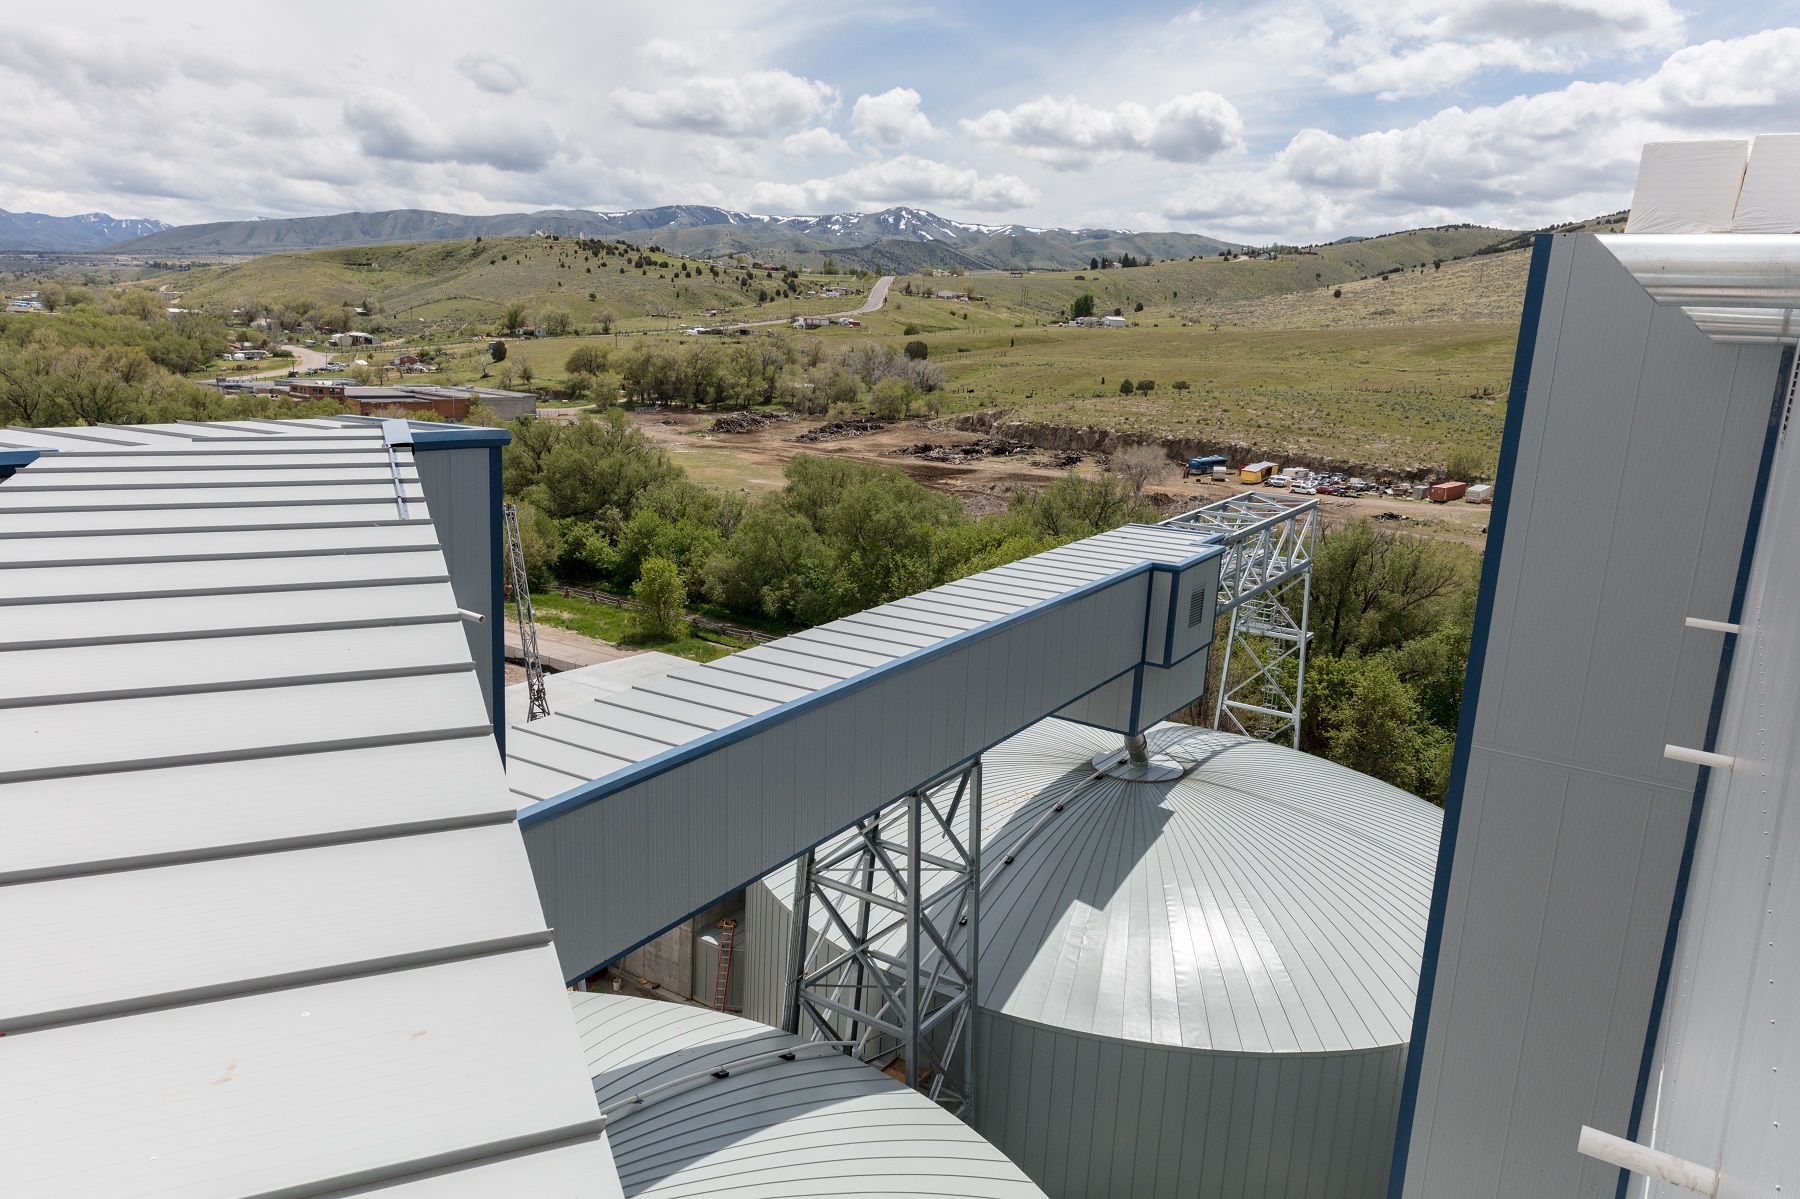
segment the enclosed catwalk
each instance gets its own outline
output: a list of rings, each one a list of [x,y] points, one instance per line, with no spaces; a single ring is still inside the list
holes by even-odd
[[[651,999],[573,992],[570,999],[626,1197],[646,1199],[731,1195],[736,1199],[801,1199],[808,1196],[940,1196],[946,1199],[1043,1199],[1043,1193],[1007,1158],[960,1122],[902,1084],[826,1045],[805,1046],[799,1039],[741,1018]]]
[[[1157,726],[1150,747],[1188,769],[1172,782],[1130,782],[1098,770],[1120,756],[1117,735],[1050,718],[984,754],[984,856],[974,1125],[1054,1196],[1377,1196],[1386,1185],[1441,822],[1439,809],[1404,792],[1325,760],[1260,741],[1177,725]],[[751,888],[746,909],[755,945],[784,944],[794,873],[784,868]],[[786,964],[754,954],[747,970],[746,1014],[779,1020]]]

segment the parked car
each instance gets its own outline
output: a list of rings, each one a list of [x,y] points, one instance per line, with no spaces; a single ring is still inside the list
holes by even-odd
[[[1279,489],[1285,488],[1289,487],[1292,482],[1291,478],[1287,475],[1278,473],[1270,477],[1266,482],[1268,486]]]

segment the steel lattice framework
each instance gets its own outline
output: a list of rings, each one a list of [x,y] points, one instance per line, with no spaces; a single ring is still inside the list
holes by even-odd
[[[1227,550],[1221,573],[1218,611],[1231,613],[1213,719],[1215,728],[1272,741],[1286,741],[1298,748],[1310,604],[1310,582],[1317,532],[1318,500],[1247,492],[1162,522],[1207,533]],[[1233,678],[1233,662],[1239,665],[1239,677]]]
[[[972,1119],[980,873],[981,767],[979,758],[912,792],[875,815],[857,822],[849,842],[808,851],[798,859],[789,961],[800,963],[790,980],[783,1027],[817,1041],[846,1042],[845,1052],[892,1072],[963,1120]],[[946,847],[941,853],[924,853],[922,835],[929,820]],[[814,913],[823,913],[825,929],[807,945]]]
[[[502,507],[509,564],[525,669],[529,701],[527,722],[550,715],[543,669],[537,646],[535,620],[529,588],[528,574],[524,559],[515,505],[509,502]]]

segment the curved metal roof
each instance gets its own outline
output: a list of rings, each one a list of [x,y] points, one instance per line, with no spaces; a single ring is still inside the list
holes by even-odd
[[[869,1066],[820,1048],[789,1061],[768,1057],[803,1045],[799,1038],[742,1018],[667,1002],[614,995],[571,992],[569,996],[626,1197],[657,1199],[728,1194],[737,1199],[791,1199],[809,1196],[932,1196],[1043,1199],[1043,1193],[997,1149],[932,1102]],[[645,1093],[683,1079],[690,1080],[658,1095]],[[632,1096],[646,1096],[641,1105],[626,1104]],[[728,1078],[711,1074],[729,1065]]]
[[[1339,1052],[1402,1044],[1409,1038],[1441,824],[1441,810],[1410,794],[1327,760],[1261,741],[1169,723],[1150,732],[1152,749],[1199,762],[1184,778],[1166,783],[1127,782],[1096,774],[1090,759],[1119,747],[1119,735],[1051,718],[984,754],[983,904],[980,931],[982,1008],[1087,1035],[1201,1050],[1259,1053]],[[785,903],[792,903],[792,871],[783,869],[762,880]]]
[[[1158,785],[1093,776],[1092,755],[1117,748],[1118,735],[1048,719],[983,756],[987,879],[981,930],[982,1007],[1081,1033],[1187,1048],[1250,1052],[1327,1052],[1403,1044],[1410,1032],[1441,823],[1439,809],[1403,791],[1329,761],[1262,741],[1168,724],[1151,734],[1152,748],[1201,762],[1186,778]],[[993,871],[1019,835],[1058,802],[1066,805],[1008,865]]]

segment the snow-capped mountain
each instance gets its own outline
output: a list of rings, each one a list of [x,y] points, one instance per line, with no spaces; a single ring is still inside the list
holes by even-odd
[[[81,252],[99,249],[121,242],[153,234],[171,228],[166,223],[154,220],[117,218],[98,212],[62,217],[30,212],[17,213],[0,210],[0,250],[16,250]]]
[[[551,234],[616,239],[698,256],[745,254],[811,263],[829,255],[848,265],[910,269],[927,265],[979,268],[1081,267],[1096,255],[1147,254],[1160,258],[1214,253],[1227,243],[1191,234],[1045,229],[1016,225],[986,225],[952,220],[919,208],[895,207],[874,212],[787,216],[750,213],[703,205],[674,205],[627,211],[554,210],[482,216],[414,210],[226,222],[167,229],[110,249],[133,254],[253,255],[323,248],[422,241]]]

